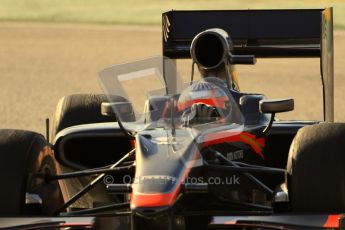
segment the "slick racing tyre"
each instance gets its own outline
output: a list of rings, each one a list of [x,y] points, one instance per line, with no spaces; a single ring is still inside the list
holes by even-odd
[[[335,123],[324,123],[305,127],[299,130],[292,143],[288,158],[286,179],[292,211],[301,212],[308,212],[339,213],[345,211],[345,156],[344,152],[345,146],[345,124]]]
[[[58,172],[52,150],[43,136],[34,132],[19,130],[9,130],[5,129],[0,131],[0,180],[2,185],[0,191],[1,196],[0,207],[0,216],[38,215],[51,215],[63,204],[63,200],[59,185],[57,181],[47,181],[42,178],[39,178],[34,175],[41,173],[46,173],[55,174]]]
[[[72,126],[86,124],[94,123],[113,122],[117,120],[113,117],[109,117],[101,115],[101,106],[102,102],[108,102],[108,98],[103,94],[75,94],[73,95],[69,95],[61,98],[57,105],[56,111],[54,116],[52,128],[52,140],[54,140],[55,135],[60,131],[65,128]],[[113,96],[112,101],[120,101],[122,102],[126,100],[119,96]]]

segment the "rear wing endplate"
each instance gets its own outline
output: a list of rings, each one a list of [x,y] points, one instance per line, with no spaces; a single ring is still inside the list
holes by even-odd
[[[210,28],[221,28],[228,32],[234,44],[233,54],[254,55],[258,58],[304,58],[309,57],[320,58],[321,73],[323,88],[324,110],[324,121],[334,121],[334,114],[333,71],[334,67],[333,52],[333,11],[331,7],[324,9],[273,10],[226,10],[204,11],[171,11],[163,13],[162,20],[163,55],[172,59],[190,58],[190,47],[192,39],[200,32]]]

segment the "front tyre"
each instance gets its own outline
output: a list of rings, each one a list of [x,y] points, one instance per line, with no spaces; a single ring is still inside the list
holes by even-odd
[[[63,203],[62,193],[59,185],[57,181],[47,181],[41,178],[34,176],[39,173],[46,173],[55,174],[58,172],[56,162],[51,148],[49,144],[41,134],[29,131],[4,129],[0,131],[0,180],[2,184],[0,191],[1,198],[0,205],[0,216],[41,215],[52,215]],[[36,201],[42,201],[41,205],[37,202],[32,209],[33,203],[29,200],[25,200],[29,197],[34,197],[38,198]]]

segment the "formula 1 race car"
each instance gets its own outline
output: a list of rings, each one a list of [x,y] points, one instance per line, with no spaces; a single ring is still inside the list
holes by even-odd
[[[73,229],[205,229],[209,228],[292,229],[344,229],[345,191],[345,156],[342,150],[345,137],[345,124],[333,123],[333,23],[332,8],[308,10],[244,10],[204,11],[170,11],[162,14],[163,57],[155,57],[110,67],[100,71],[100,82],[105,95],[71,95],[60,99],[53,123],[51,140],[33,132],[18,130],[0,130],[0,158],[1,180],[0,227],[18,229],[68,228]],[[320,58],[324,105],[324,121],[283,121],[275,119],[275,114],[294,110],[294,102],[292,98],[268,100],[264,95],[241,92],[233,65],[255,64],[257,58],[302,58],[307,57]],[[180,58],[192,58],[192,75],[186,84],[177,73],[175,61]],[[196,71],[201,74],[199,79],[193,78]]]

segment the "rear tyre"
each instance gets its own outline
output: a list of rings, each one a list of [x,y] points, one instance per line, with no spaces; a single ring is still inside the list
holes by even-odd
[[[0,130],[0,180],[2,184],[0,191],[1,196],[0,207],[0,216],[7,216],[31,215],[35,214],[51,215],[63,204],[63,200],[60,188],[57,181],[53,181],[49,182],[33,176],[38,173],[47,173],[56,174],[58,170],[56,164],[52,150],[43,136],[34,132],[19,130]],[[39,209],[31,209],[32,205],[26,204],[26,193],[38,195],[42,201],[42,205],[39,205]]]
[[[102,102],[109,102],[108,98],[103,94],[73,94],[61,98],[57,105],[56,111],[54,116],[52,128],[52,141],[56,134],[63,129],[73,126],[85,124],[98,123],[109,122],[113,122],[117,120],[113,117],[109,117],[101,115],[101,106]],[[119,96],[113,96],[112,101],[124,102],[126,101],[123,97]]]
[[[324,123],[305,127],[299,130],[292,143],[288,158],[286,180],[288,188],[291,207],[293,211],[302,212],[318,212],[339,213],[345,211],[345,156],[344,152],[345,146],[345,124],[335,123]]]
[[[101,104],[104,102],[110,102],[107,96],[103,94],[73,94],[64,97],[60,99],[57,105],[55,113],[53,120],[52,131],[52,141],[60,131],[64,129],[72,126],[97,123],[112,122],[116,121],[116,117],[103,116],[101,113]],[[126,99],[120,96],[112,95],[111,98],[111,102],[128,102]],[[74,186],[72,180],[67,180],[65,181],[67,189]],[[90,182],[88,177],[84,180],[78,178],[79,182],[83,185]],[[61,168],[63,172],[68,172],[71,170],[61,164]],[[115,197],[115,201],[118,202],[120,198],[123,199],[122,197]],[[67,191],[67,193],[74,194],[70,191]]]

